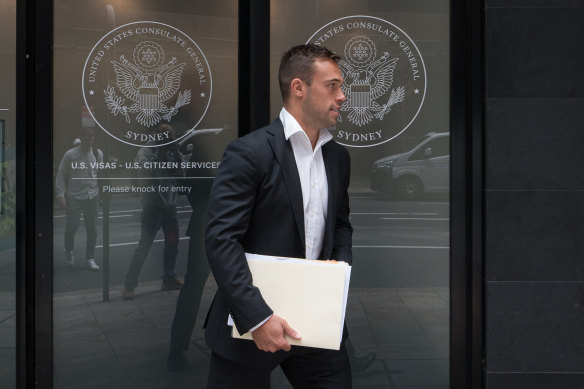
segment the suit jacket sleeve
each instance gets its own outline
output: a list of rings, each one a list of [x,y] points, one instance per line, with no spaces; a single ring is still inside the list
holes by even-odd
[[[219,291],[226,301],[238,331],[243,334],[273,313],[262,297],[259,289],[252,285],[252,277],[245,257],[243,243],[247,232],[254,206],[257,189],[261,179],[260,169],[251,148],[241,140],[236,140],[227,147],[213,184],[208,211],[208,220],[206,234],[206,245],[207,255],[211,269],[218,285]]]
[[[339,201],[338,205],[333,248],[331,258],[341,261],[352,263],[352,234],[353,230],[349,220],[350,209],[349,204],[348,188],[350,181],[350,156],[346,149],[342,148],[342,157],[339,170],[341,175],[341,192],[339,196]]]

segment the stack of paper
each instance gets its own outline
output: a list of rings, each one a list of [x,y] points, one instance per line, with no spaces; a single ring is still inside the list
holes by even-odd
[[[303,338],[299,340],[287,337],[288,342],[293,345],[305,346],[337,350],[340,348],[350,279],[351,266],[344,262],[330,262],[301,259],[266,256],[246,253],[249,267],[253,277],[253,285],[258,287],[265,301],[276,314],[285,319]],[[233,326],[232,337],[243,339],[252,339],[250,332],[241,336]]]

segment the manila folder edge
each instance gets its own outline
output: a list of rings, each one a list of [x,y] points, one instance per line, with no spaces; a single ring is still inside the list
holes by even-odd
[[[276,314],[282,317],[297,331],[301,334],[302,338],[297,340],[287,336],[287,340],[290,344],[304,346],[339,350],[342,335],[346,300],[346,282],[350,276],[350,266],[343,262],[335,263],[298,259],[273,257],[247,254],[248,264],[253,277],[253,285],[258,287],[265,301]],[[252,339],[250,332],[240,335],[234,325],[232,332],[233,338],[246,339]]]

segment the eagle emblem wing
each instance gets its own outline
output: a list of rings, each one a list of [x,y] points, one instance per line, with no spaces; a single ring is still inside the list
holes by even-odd
[[[135,85],[135,81],[140,79],[142,75],[140,71],[137,67],[133,67],[127,66],[127,61],[123,61],[126,63],[120,63],[115,61],[111,61],[112,65],[113,64],[116,75],[116,81],[119,88],[124,96],[129,99],[133,101],[137,101],[138,88]]]
[[[185,63],[172,66],[165,70],[159,75],[161,80],[162,85],[159,91],[159,98],[161,102],[169,99],[179,90],[180,84],[182,74]]]
[[[389,59],[389,53],[385,53],[380,59],[372,63],[367,69],[368,77],[370,77],[371,93],[372,98],[376,99],[385,94],[390,90],[393,83],[393,77],[397,62],[400,58]]]

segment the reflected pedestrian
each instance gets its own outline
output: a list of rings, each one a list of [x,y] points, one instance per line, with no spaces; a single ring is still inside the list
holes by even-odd
[[[65,153],[60,163],[56,178],[56,201],[59,207],[66,209],[65,245],[64,254],[64,261],[71,266],[75,266],[74,250],[74,238],[79,225],[81,214],[83,215],[87,237],[86,241],[85,262],[86,269],[94,271],[100,270],[95,261],[95,252],[97,233],[96,225],[99,200],[99,194],[97,178],[98,172],[98,163],[103,163],[103,155],[102,151],[94,147],[95,137],[94,130],[87,128],[82,128],[80,136],[80,142]]]
[[[141,180],[142,188],[156,188],[152,191],[143,191],[140,195],[142,207],[140,240],[131,260],[126,276],[122,299],[131,301],[134,297],[134,290],[137,285],[140,272],[152,245],[157,231],[162,229],[164,234],[163,275],[162,290],[180,289],[184,283],[176,277],[175,265],[178,252],[179,232],[176,203],[179,191],[173,190],[176,185],[176,178],[183,175],[184,171],[181,167],[182,157],[175,139],[174,131],[169,124],[159,124],[154,132],[161,140],[156,142],[152,141],[138,151],[136,160],[141,166]]]
[[[216,168],[192,168],[187,171],[187,177],[193,177],[190,181],[191,190],[187,197],[193,210],[186,233],[190,237],[189,242],[187,269],[184,285],[178,297],[175,314],[172,324],[170,350],[167,360],[167,371],[179,371],[186,367],[187,362],[184,352],[188,350],[200,305],[203,291],[210,272],[209,264],[206,256],[204,236],[210,191],[216,172]],[[194,136],[193,147],[190,160],[192,167],[197,162],[219,161],[224,148],[225,139],[223,135]]]

